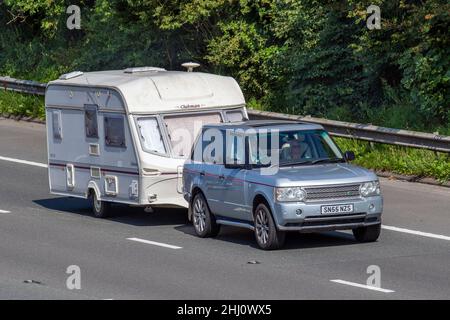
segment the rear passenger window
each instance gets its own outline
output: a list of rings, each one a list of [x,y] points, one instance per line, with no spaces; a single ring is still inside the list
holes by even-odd
[[[205,163],[216,164],[223,164],[223,152],[224,146],[223,142],[224,136],[221,130],[213,129],[209,128],[207,133],[204,132],[202,136],[203,140],[202,147],[203,160]]]
[[[126,147],[125,140],[124,120],[122,116],[105,116],[104,119],[105,138],[105,142],[106,146],[117,147]]]
[[[245,136],[242,134],[238,134],[230,132],[226,132],[226,146],[225,150],[226,154],[226,158],[225,160],[227,164],[245,164]]]
[[[85,127],[86,137],[89,138],[98,138],[98,132],[97,111],[97,107],[95,106],[86,106],[85,109]]]
[[[191,160],[199,162],[218,164],[223,164],[224,137],[224,133],[218,129],[210,128],[204,128],[201,134],[197,138],[191,152]]]

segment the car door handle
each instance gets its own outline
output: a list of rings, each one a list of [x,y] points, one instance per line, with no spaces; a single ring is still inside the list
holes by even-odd
[[[200,174],[200,176],[205,176],[205,172],[203,171],[201,171]]]
[[[219,175],[219,177],[218,178],[222,180],[225,178],[224,175]]]

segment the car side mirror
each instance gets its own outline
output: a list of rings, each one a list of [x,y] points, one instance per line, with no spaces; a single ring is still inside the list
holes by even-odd
[[[353,161],[355,159],[355,155],[353,151],[346,151],[344,154],[344,159],[347,161]]]

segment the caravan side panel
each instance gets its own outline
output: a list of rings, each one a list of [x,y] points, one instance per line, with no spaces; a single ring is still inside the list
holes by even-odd
[[[87,197],[89,186],[95,185],[101,199],[108,201],[134,204],[138,204],[139,170],[135,148],[123,102],[119,94],[112,89],[73,87],[56,85],[47,88],[46,99],[47,132],[49,160],[49,174],[50,192],[57,194],[63,194],[78,197]]]

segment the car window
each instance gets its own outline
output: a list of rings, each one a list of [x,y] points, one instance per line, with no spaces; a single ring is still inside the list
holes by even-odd
[[[271,135],[265,132],[263,133],[258,133],[258,135],[253,135],[255,134],[250,135],[248,139],[249,143],[249,159],[250,163],[257,165],[270,165],[271,159],[272,151],[279,151],[277,150],[273,150],[272,146]]]
[[[201,162],[219,164],[223,164],[223,154],[224,144],[223,139],[224,135],[220,130],[212,128],[204,128],[201,135],[198,136],[192,149],[191,156],[192,160]]]
[[[302,159],[310,159],[314,157],[313,152],[313,145],[312,140],[306,132],[299,131],[294,133],[281,133],[280,137],[283,143],[282,142],[280,153],[280,161],[284,161]]]
[[[225,160],[227,164],[245,164],[245,135],[235,131],[231,130],[227,130],[225,134],[226,140],[225,146],[226,146],[225,150],[226,160]]]
[[[285,164],[301,162],[310,163],[320,159],[322,161],[330,160],[331,161],[342,159],[342,153],[325,130],[287,130],[285,131],[277,131],[276,134],[271,132],[258,132],[257,134],[249,135],[249,159],[252,164],[260,166],[269,165],[273,157],[278,157],[279,164]],[[278,143],[278,146],[272,146],[273,143]]]

